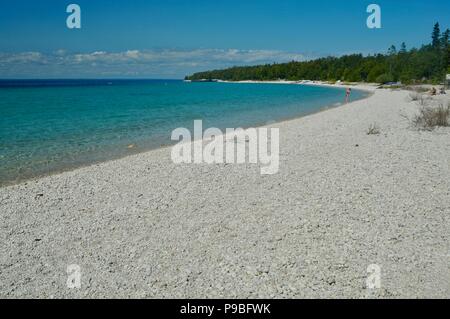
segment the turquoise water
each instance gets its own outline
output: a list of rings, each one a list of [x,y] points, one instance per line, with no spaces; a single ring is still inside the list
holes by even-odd
[[[343,101],[345,92],[341,89],[291,85],[262,84],[186,83],[179,81],[151,80],[135,81],[113,80],[104,81],[68,80],[62,81],[0,81],[0,185],[75,167],[169,144],[172,130],[179,127],[192,128],[194,119],[202,119],[204,128],[248,127],[308,114]],[[353,99],[362,98],[365,93],[354,91]],[[132,149],[127,148],[131,144],[137,145]]]

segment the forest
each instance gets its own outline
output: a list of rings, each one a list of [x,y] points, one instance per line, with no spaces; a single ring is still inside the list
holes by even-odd
[[[340,57],[326,57],[308,61],[292,61],[288,63],[277,63],[262,65],[238,67],[196,73],[190,76],[186,76],[185,80],[218,80],[237,81],[250,80],[265,81],[282,79],[294,81],[305,80],[326,81],[365,82],[376,83],[399,82],[406,84],[431,83],[436,84],[443,82],[446,73],[450,73],[450,29],[441,32],[439,23],[435,23],[433,30],[430,43],[418,48],[407,49],[406,43],[402,43],[398,48],[393,44],[386,53],[364,56],[360,54],[345,55]]]

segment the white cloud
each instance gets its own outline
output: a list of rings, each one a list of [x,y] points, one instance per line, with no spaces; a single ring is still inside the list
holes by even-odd
[[[45,56],[42,54],[38,52],[21,52],[23,53],[11,54],[5,54],[0,53],[0,63],[10,64],[19,63],[42,63],[46,62]]]
[[[86,76],[90,77],[101,76],[105,74],[115,74],[115,76],[123,76],[156,77],[175,76],[180,77],[194,72],[240,65],[251,65],[278,62],[285,62],[293,60],[299,61],[307,59],[303,54],[269,50],[208,49],[182,50],[171,49],[157,50],[131,50],[120,52],[113,52],[99,51],[84,53],[70,53],[61,49],[55,52],[46,54],[38,52],[6,53],[0,53],[0,74],[4,77],[27,77],[40,76],[79,77]]]

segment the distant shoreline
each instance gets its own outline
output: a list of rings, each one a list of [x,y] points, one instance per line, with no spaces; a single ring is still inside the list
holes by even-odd
[[[297,85],[314,86],[334,88],[350,88],[368,92],[373,92],[376,88],[380,86],[380,84],[374,83],[338,83],[332,84],[322,81],[311,81],[307,80],[297,81],[279,80],[269,81],[254,81],[250,80],[246,81],[223,81],[219,80],[217,82],[222,83],[226,83],[249,84],[276,84]]]

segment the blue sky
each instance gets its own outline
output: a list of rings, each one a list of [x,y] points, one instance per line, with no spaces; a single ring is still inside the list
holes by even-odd
[[[325,0],[321,1],[283,0],[185,0],[127,0],[71,0],[17,0],[0,2],[0,78],[27,77],[115,77],[180,78],[191,72],[230,66],[306,59],[329,55],[338,55],[357,52],[366,54],[385,51],[388,46],[405,41],[409,47],[429,42],[432,26],[438,20],[444,29],[450,27],[450,0]],[[71,3],[79,4],[82,11],[82,29],[72,31],[66,27],[66,6]],[[372,3],[380,4],[382,11],[382,29],[374,30],[366,28],[366,7]]]

